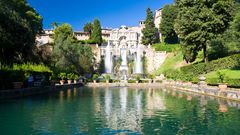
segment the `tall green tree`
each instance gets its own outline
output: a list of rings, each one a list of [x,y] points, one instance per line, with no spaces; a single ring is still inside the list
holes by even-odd
[[[91,23],[86,23],[84,26],[84,32],[90,33],[89,34],[90,36],[90,38],[93,30],[93,24]]]
[[[155,43],[159,42],[159,36],[156,28],[155,27],[153,14],[150,8],[148,8],[146,12],[145,29],[144,27],[142,31],[143,35],[142,40],[142,44],[146,45],[151,44],[151,45]]]
[[[204,54],[204,61],[206,62],[208,61],[207,57],[208,55],[207,51],[210,41],[220,34],[221,34],[228,28],[229,22],[233,19],[232,15],[235,3],[234,0],[213,0],[209,1],[205,0],[177,0],[178,7],[179,11],[178,16],[175,23],[175,29],[180,39],[181,44],[184,51],[184,57],[187,62],[191,62],[195,60],[199,50],[203,50]]]
[[[101,25],[99,20],[97,19],[95,19],[93,23],[93,29],[90,39],[95,42],[95,43],[100,44],[103,42],[101,29]]]
[[[234,15],[234,20],[230,23],[230,27],[221,35],[211,41],[210,46],[209,58],[212,59],[216,59],[230,55],[238,53],[240,53],[240,12],[239,12],[240,10],[238,9],[235,16]]]
[[[159,30],[162,35],[164,39],[164,42],[172,44],[170,43],[177,43],[178,41],[178,37],[174,29],[174,26],[175,20],[177,17],[178,12],[177,11],[177,7],[174,5],[165,5],[162,10],[162,17],[160,25],[159,23],[160,27],[160,30]]]
[[[32,51],[35,43],[35,39],[36,35],[42,31],[42,17],[30,6],[29,5],[26,0],[1,0],[0,3],[0,62],[6,64],[10,64],[14,62],[34,61],[33,55],[33,51]]]
[[[59,69],[63,71],[72,72],[76,72],[80,74],[89,73],[93,71],[93,68],[94,56],[92,52],[91,47],[86,45],[83,45],[76,41],[76,39],[73,34],[73,31],[71,26],[67,24],[62,24],[54,29],[54,39],[53,54],[54,64],[57,69]]]

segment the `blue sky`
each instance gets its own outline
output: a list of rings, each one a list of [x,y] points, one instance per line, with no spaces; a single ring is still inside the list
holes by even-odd
[[[50,24],[53,22],[57,22],[62,23],[66,22],[73,26],[74,30],[82,30],[85,23],[92,22],[94,18],[98,18],[101,22],[102,27],[107,27],[116,28],[122,25],[131,26],[137,26],[139,21],[145,19],[147,7],[150,7],[153,11],[162,7],[166,4],[169,4],[173,2],[173,0],[27,0],[30,4],[33,7],[43,16],[44,22],[43,20],[44,28],[45,29],[51,28]]]

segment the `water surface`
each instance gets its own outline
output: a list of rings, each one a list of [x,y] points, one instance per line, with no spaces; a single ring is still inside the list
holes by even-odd
[[[29,97],[22,99],[3,101],[0,102],[0,135],[78,135],[87,134],[91,135],[96,134],[130,134],[135,135],[139,134],[152,135],[156,134],[167,135],[196,135],[200,134],[219,135],[223,134],[230,135],[240,134],[240,106],[238,103],[216,99],[212,99],[208,97],[200,96],[195,96],[188,94],[180,93],[172,90],[160,89],[132,89],[124,87],[116,88],[77,88],[67,89],[51,94]]]

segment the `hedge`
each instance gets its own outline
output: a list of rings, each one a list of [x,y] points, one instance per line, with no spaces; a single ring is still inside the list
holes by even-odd
[[[40,75],[44,75],[45,77],[45,83],[49,83],[48,81],[51,75],[52,75],[52,71],[48,67],[41,64],[35,64],[27,63],[25,64],[14,64],[11,66],[1,66],[0,69],[0,89],[9,89],[13,88],[13,86],[12,82],[23,82],[25,87],[27,86],[27,84],[28,78],[30,74],[34,76]]]
[[[228,86],[236,88],[240,88],[240,79],[226,79],[225,81],[228,85]],[[221,81],[217,78],[207,78],[207,80],[206,80],[209,85],[218,85]]]
[[[195,74],[196,75],[198,75],[211,72],[213,71],[217,71],[217,70],[233,68],[238,69],[240,68],[240,54],[236,54],[234,55],[233,55],[216,60],[211,61],[207,63],[203,63],[195,64],[183,67],[180,70],[185,73],[187,73],[191,72]]]
[[[198,82],[198,79],[199,75],[208,73],[214,71],[225,69],[240,69],[240,54],[236,54],[234,55],[233,55],[216,60],[208,62],[209,63],[200,63],[187,66],[180,68],[180,70],[173,70],[173,69],[165,71],[164,73],[166,77],[171,79],[178,80],[187,81]],[[239,81],[237,80],[228,80],[228,83],[229,85],[238,86]],[[208,82],[211,84],[216,84],[219,82],[215,79],[212,80]]]

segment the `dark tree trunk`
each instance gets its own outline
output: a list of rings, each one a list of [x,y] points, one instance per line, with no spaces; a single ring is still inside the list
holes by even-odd
[[[207,63],[208,61],[207,46],[205,45],[203,45],[203,49],[204,57],[204,62]]]

